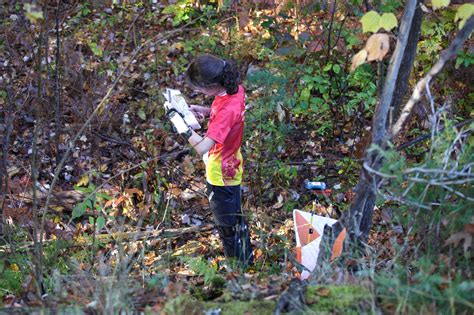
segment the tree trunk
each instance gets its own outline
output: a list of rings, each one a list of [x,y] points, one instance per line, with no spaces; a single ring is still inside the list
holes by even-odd
[[[375,110],[372,129],[372,144],[383,148],[386,147],[389,136],[390,113],[394,108],[398,108],[408,86],[408,80],[416,53],[417,42],[420,32],[422,13],[418,6],[419,1],[412,0],[407,2],[406,8],[402,19],[396,47],[390,62],[380,101]],[[376,189],[379,179],[362,167],[358,183],[354,189],[356,194],[349,211],[345,212],[337,223],[333,227],[333,237],[336,237],[345,227],[348,233],[346,240],[346,246],[357,246],[366,243],[371,226],[373,213],[376,197]],[[382,164],[382,157],[375,152],[365,152],[364,164],[377,171]]]

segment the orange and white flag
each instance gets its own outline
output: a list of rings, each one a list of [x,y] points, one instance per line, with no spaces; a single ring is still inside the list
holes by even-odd
[[[319,253],[319,249],[325,225],[331,226],[338,221],[336,220],[299,210],[294,210],[293,215],[296,238],[296,246],[297,261],[307,269],[302,271],[300,278],[302,280],[307,279],[316,266]],[[346,234],[346,229],[344,229],[337,237],[332,248],[331,261],[340,256],[342,252],[343,244]]]

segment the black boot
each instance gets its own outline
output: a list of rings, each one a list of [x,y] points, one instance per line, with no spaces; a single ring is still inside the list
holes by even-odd
[[[253,264],[253,254],[249,235],[247,225],[243,224],[244,225],[237,225],[232,227],[228,226],[218,226],[217,228],[224,247],[224,253],[226,257],[233,257],[237,259],[242,263],[247,266]]]

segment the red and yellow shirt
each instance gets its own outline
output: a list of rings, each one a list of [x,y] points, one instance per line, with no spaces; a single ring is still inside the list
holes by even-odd
[[[216,142],[206,155],[204,159],[206,163],[206,178],[209,183],[216,186],[228,186],[241,184],[243,171],[243,160],[240,148],[242,143],[244,123],[244,118],[245,104],[244,105],[245,94],[244,87],[240,86],[238,92],[232,95],[227,94],[216,96],[212,104],[208,127],[207,136]]]

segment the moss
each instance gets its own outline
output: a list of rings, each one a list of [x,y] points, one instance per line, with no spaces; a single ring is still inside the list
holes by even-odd
[[[307,304],[310,309],[318,314],[359,314],[370,304],[370,296],[371,294],[369,290],[363,287],[354,285],[343,285],[339,286],[333,285],[323,286],[319,285],[317,286],[309,286],[305,295]]]
[[[163,309],[163,314],[169,315],[178,314],[182,314],[193,315],[202,314],[204,309],[203,303],[198,300],[190,295],[186,294],[177,297],[167,302],[166,303]]]
[[[168,315],[177,314],[202,314],[204,311],[214,309],[220,309],[222,315],[257,314],[261,315],[272,314],[276,305],[274,301],[259,301],[255,300],[251,301],[234,301],[230,303],[212,302],[202,302],[191,296],[192,295],[185,294],[171,300],[166,303],[163,309],[163,313]]]
[[[206,310],[215,309],[221,309],[221,315],[231,315],[256,314],[263,315],[267,314],[272,315],[277,303],[273,301],[269,301],[253,300],[251,301],[234,301],[230,303],[224,303],[208,302],[204,305]]]

